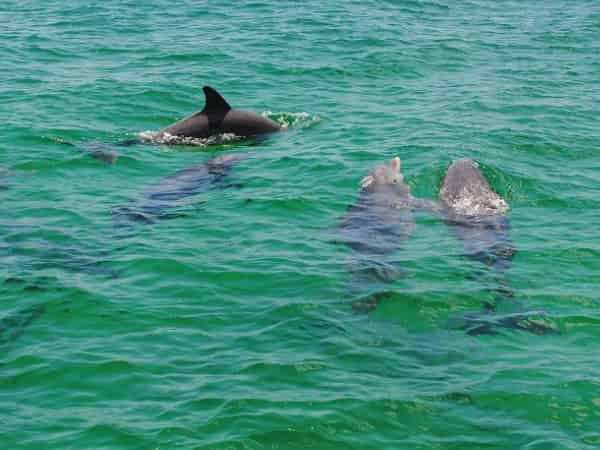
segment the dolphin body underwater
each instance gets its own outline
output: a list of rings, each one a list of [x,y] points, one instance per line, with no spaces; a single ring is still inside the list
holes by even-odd
[[[481,172],[477,163],[469,159],[462,159],[453,162],[447,170],[441,186],[439,196],[445,208],[445,221],[453,233],[462,243],[467,257],[493,269],[498,279],[505,284],[504,275],[511,265],[515,249],[509,234],[510,224],[505,214],[508,209],[508,203],[494,192]],[[493,310],[493,305],[488,306]]]
[[[4,345],[16,340],[20,336],[21,336],[26,328],[37,319],[43,315],[46,309],[46,305],[44,304],[27,307],[23,309],[6,315],[0,319],[0,349]]]
[[[340,224],[340,232],[343,242],[354,251],[349,264],[351,279],[348,290],[353,294],[362,292],[361,299],[353,303],[353,309],[357,311],[368,311],[374,309],[378,303],[392,294],[384,288],[386,284],[402,276],[402,272],[388,258],[408,240],[415,228],[415,213],[421,211],[430,212],[438,209],[436,202],[416,198],[412,196],[410,186],[406,184],[400,171],[400,157],[394,157],[385,164],[374,167],[361,182],[358,201],[349,207]],[[365,286],[369,292],[365,293]]]
[[[443,219],[451,231],[462,243],[466,257],[482,264],[492,270],[500,287],[492,291],[497,295],[496,301],[512,297],[505,274],[510,267],[515,250],[509,234],[510,224],[505,214],[508,209],[507,202],[494,192],[474,161],[467,159],[456,161],[448,168],[442,183],[439,202],[414,197],[400,172],[400,159],[396,157],[390,160],[387,164],[375,167],[362,181],[358,201],[348,209],[340,224],[340,232],[344,243],[354,251],[349,265],[351,280],[348,286],[351,294],[362,293],[353,304],[353,310],[361,312],[373,310],[382,301],[394,294],[386,288],[387,284],[403,275],[390,258],[410,237],[416,227],[415,216],[420,212],[431,213]],[[503,314],[495,314],[496,304],[487,304],[483,314],[471,314],[454,321],[470,335],[495,334],[498,328],[513,328],[540,334],[556,331],[545,322],[533,318],[541,315],[540,311]]]
[[[240,161],[248,157],[247,155],[235,154],[214,156],[204,163],[194,165],[178,171],[171,175],[164,178],[147,189],[140,200],[130,205],[117,207],[113,212],[118,223],[128,222],[153,223],[160,219],[164,219],[179,216],[168,211],[176,206],[179,200],[216,188],[223,188],[239,185],[227,183],[227,178],[233,166]]]
[[[443,217],[450,230],[462,243],[465,256],[474,261],[481,263],[491,271],[498,286],[490,290],[496,295],[494,303],[485,303],[485,311],[483,315],[471,315],[459,319],[462,328],[466,329],[468,334],[495,334],[497,328],[517,328],[537,334],[556,331],[552,326],[532,317],[544,314],[539,312],[521,312],[509,314],[494,314],[498,303],[503,300],[510,299],[514,295],[507,285],[506,272],[511,266],[513,257],[516,251],[509,234],[510,224],[505,212],[509,209],[506,201],[494,192],[475,161],[468,159],[462,159],[453,162],[448,168],[439,191],[440,200],[443,206]]]
[[[168,211],[176,201],[213,188],[232,186],[223,182],[233,165],[246,157],[238,154],[213,157],[206,162],[189,167],[165,178],[147,190],[142,201],[132,205],[122,206],[113,211],[118,218],[127,218],[139,222],[150,223],[162,218],[174,217]],[[206,99],[204,109],[165,128],[159,132],[158,136],[173,136],[187,138],[206,138],[217,135],[232,134],[238,137],[257,137],[283,130],[278,124],[256,113],[233,109],[216,90],[205,85],[203,89]],[[123,146],[140,142],[137,140],[122,142]]]

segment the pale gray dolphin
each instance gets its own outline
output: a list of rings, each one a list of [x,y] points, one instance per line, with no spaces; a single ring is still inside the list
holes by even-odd
[[[226,100],[214,89],[204,85],[203,89],[205,96],[205,105],[202,110],[163,129],[162,133],[174,136],[197,138],[205,138],[216,135],[227,134],[233,134],[239,137],[251,137],[263,135],[279,131],[283,129],[278,124],[256,113],[236,109],[232,109]]]
[[[509,233],[510,224],[506,214],[509,208],[506,201],[494,192],[475,161],[468,159],[462,159],[453,162],[446,171],[439,193],[440,199],[445,208],[444,218],[453,233],[462,243],[466,257],[483,264],[490,269],[497,286],[491,290],[495,295],[495,303],[485,303],[487,313],[494,312],[499,301],[513,296],[505,273],[511,266],[515,251],[515,247]],[[487,334],[496,333],[495,329],[501,327],[518,328],[538,334],[556,330],[544,321],[535,320],[534,316],[544,315],[539,312],[521,312],[505,315],[472,315],[462,318],[461,327],[467,329],[468,334]]]
[[[388,297],[389,293],[385,291],[385,284],[401,276],[401,269],[388,259],[410,236],[415,228],[415,211],[434,211],[440,208],[435,202],[416,198],[412,195],[410,186],[406,184],[400,170],[400,157],[394,157],[385,164],[375,167],[361,181],[358,201],[348,209],[340,224],[340,232],[343,242],[354,250],[349,266],[352,278],[348,288],[352,292],[368,290],[367,295],[361,295],[362,299],[354,304],[354,310],[369,310],[375,308],[379,302]]]
[[[481,172],[477,163],[469,159],[461,159],[452,163],[445,174],[440,191],[440,199],[446,208],[445,220],[453,232],[461,241],[464,247],[466,256],[494,269],[497,275],[503,275],[506,270],[510,268],[512,259],[515,252],[513,243],[509,236],[510,224],[505,214],[508,209],[506,201],[493,191],[488,182]]]

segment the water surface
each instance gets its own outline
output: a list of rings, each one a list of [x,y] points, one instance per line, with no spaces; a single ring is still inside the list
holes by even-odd
[[[272,449],[596,449],[600,444],[599,283],[600,257],[599,209],[600,139],[600,5],[594,1],[374,1],[329,3],[276,1],[220,2],[114,1],[90,2],[7,0],[0,6],[0,103],[0,284],[0,437],[6,449]],[[541,335],[502,329],[498,335],[472,336],[447,326],[452,318],[479,311],[493,294],[493,278],[472,276],[479,264],[463,257],[461,245],[439,218],[420,216],[412,237],[395,256],[407,275],[388,285],[393,294],[369,314],[355,314],[347,290],[349,249],[336,240],[338,220],[357,197],[358,182],[372,166],[399,154],[404,173],[416,196],[435,198],[446,166],[455,158],[477,159],[492,185],[510,204],[511,236],[517,251],[507,276],[515,296],[505,309],[543,310],[560,333]],[[125,148],[114,166],[88,157],[86,149],[134,138],[137,133],[156,130],[202,108],[202,85],[216,87],[232,106],[265,113],[290,129],[261,142],[198,147],[137,145]],[[219,152],[250,154],[229,173],[241,187],[211,190],[191,197],[175,207],[179,217],[124,229],[115,226],[112,210],[140,198],[146,189],[180,169],[205,161]]]

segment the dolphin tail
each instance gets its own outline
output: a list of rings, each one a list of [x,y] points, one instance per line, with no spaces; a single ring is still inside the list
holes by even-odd
[[[120,156],[119,153],[112,148],[111,145],[100,143],[92,143],[87,145],[90,156],[95,159],[102,161],[108,164],[114,164]],[[123,147],[127,147],[139,144],[142,142],[137,139],[129,139],[127,140],[119,141],[113,146]]]
[[[483,301],[483,308],[486,313],[492,313],[496,312],[498,307],[502,304],[521,304],[514,299],[515,295],[514,291],[510,287],[506,281],[500,283],[497,287],[492,288],[486,291],[494,295],[493,299],[488,299]]]
[[[546,313],[542,311],[530,311],[508,314],[469,314],[464,316],[451,318],[449,324],[451,329],[461,330],[465,330],[467,334],[475,336],[480,335],[488,335],[499,334],[501,329],[513,329],[525,331],[538,335],[553,334],[558,334],[559,330],[557,326],[550,321]]]
[[[93,158],[111,165],[115,163],[119,156],[119,154],[112,150],[98,150],[91,151],[88,155]]]
[[[112,150],[109,145],[98,142],[91,142],[83,145],[61,140],[57,142],[61,145],[77,148],[81,150],[87,155],[93,158],[104,162],[108,164],[112,164],[118,159],[119,155],[116,151]]]
[[[352,304],[352,310],[356,313],[367,313],[372,311],[376,309],[379,303],[393,296],[394,293],[391,291],[384,291],[371,294],[356,301]]]

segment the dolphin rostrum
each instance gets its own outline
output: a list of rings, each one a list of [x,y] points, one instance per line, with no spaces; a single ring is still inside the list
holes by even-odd
[[[161,131],[166,135],[195,138],[207,138],[214,135],[231,134],[240,137],[253,137],[279,131],[283,128],[276,123],[255,113],[231,108],[227,101],[214,89],[205,85],[203,89],[205,96],[205,105],[202,110],[169,126]]]
[[[378,303],[391,295],[384,286],[402,275],[401,269],[396,266],[390,258],[409,238],[415,228],[415,212],[421,211],[434,212],[439,208],[435,202],[413,197],[410,186],[405,183],[400,168],[400,158],[396,157],[372,169],[361,182],[358,201],[348,209],[340,225],[340,230],[343,241],[354,251],[349,265],[351,276],[349,291],[360,295],[362,299],[352,304],[355,311],[366,311],[374,309]]]

